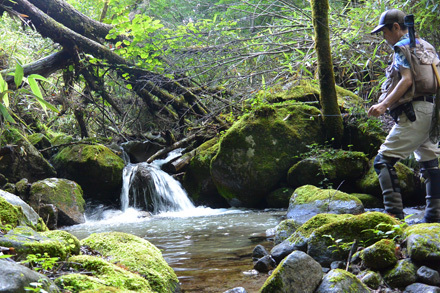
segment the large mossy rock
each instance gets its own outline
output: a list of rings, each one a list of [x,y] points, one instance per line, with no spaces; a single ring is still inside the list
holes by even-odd
[[[229,205],[225,199],[218,192],[213,180],[212,179],[210,169],[212,158],[216,155],[219,148],[218,138],[216,137],[207,141],[201,145],[195,150],[196,154],[191,160],[189,166],[188,166],[183,179],[182,184],[189,196],[193,201],[195,205],[203,205],[215,208],[225,207],[229,207]]]
[[[177,277],[171,267],[165,262],[159,249],[146,240],[136,236],[119,232],[111,232],[105,233],[93,234],[81,241],[81,245],[86,245],[99,252],[103,255],[111,258],[113,262],[117,262],[126,267],[129,271],[140,274],[146,278],[154,292],[178,292],[180,289]]]
[[[40,288],[46,291],[36,291],[39,292],[47,292],[51,293],[56,292],[60,292],[59,288],[53,284],[48,277],[17,263],[4,260],[0,259],[0,292],[7,292],[22,293],[31,292],[25,287],[31,287],[30,283],[41,283]]]
[[[211,162],[211,174],[219,192],[233,206],[255,207],[262,203],[265,197],[276,188],[279,183],[285,179],[288,170],[293,164],[300,153],[305,151],[308,145],[322,141],[323,137],[321,123],[320,112],[317,108],[293,102],[273,105],[263,105],[249,114],[245,115],[230,128],[221,139],[219,150]]]
[[[414,225],[405,230],[405,237],[407,240],[407,250],[410,257],[413,260],[423,264],[438,264],[440,261],[440,224],[436,223],[434,224],[422,224]]]
[[[364,153],[339,150],[324,150],[316,155],[300,161],[289,169],[287,181],[292,188],[296,188],[305,185],[312,185],[319,186],[323,184],[330,184],[334,187],[341,186],[337,189],[348,192],[352,192],[355,191],[355,185],[354,183],[364,175],[368,169],[368,165],[369,161],[367,157]]]
[[[323,274],[321,266],[312,258],[305,253],[300,251],[294,251],[281,262],[266,281],[260,291],[262,293],[282,293],[286,292],[299,293],[315,292],[315,290],[318,286],[321,280]]]
[[[417,271],[418,267],[409,259],[402,259],[397,262],[396,266],[389,270],[383,273],[383,277],[384,281],[390,286],[396,288],[403,289],[407,286],[411,284],[416,282],[417,278]]]
[[[106,201],[113,203],[119,199],[122,182],[122,171],[124,167],[124,163],[122,159],[114,153],[108,148],[102,145],[93,145],[80,144],[72,146],[66,147],[55,156],[53,160],[53,164],[58,171],[60,177],[72,180],[78,183],[84,191],[84,198],[90,198]]]
[[[26,138],[16,129],[5,129],[0,134],[0,173],[4,175],[9,181],[11,183],[17,182],[23,178],[27,178],[31,182],[47,178],[56,176],[56,172],[54,168]]]
[[[403,201],[405,205],[412,203],[418,200],[424,200],[424,197],[419,195],[425,193],[421,188],[420,179],[415,175],[414,171],[402,163],[398,162],[395,166],[396,172],[398,177]],[[358,190],[357,192],[369,194],[380,198],[382,197],[382,193],[378,179],[378,177],[373,167],[373,163],[374,159],[370,160],[370,168],[362,179],[357,182]]]
[[[336,261],[346,260],[351,246],[349,244],[356,240],[360,243],[367,245],[373,244],[378,237],[374,230],[385,232],[393,230],[393,225],[398,225],[401,223],[392,217],[380,212],[368,212],[358,215],[352,216],[348,218],[324,225],[314,230],[309,239],[307,253],[324,266],[328,266],[331,262]],[[338,239],[338,245],[334,242]],[[345,242],[346,248],[342,247]],[[396,230],[395,233],[401,233]]]
[[[5,226],[9,226],[12,228],[19,226],[28,226],[35,230],[40,231],[46,231],[47,227],[42,220],[38,215],[31,207],[16,196],[6,192],[0,189],[0,224]]]
[[[362,203],[358,198],[340,191],[332,189],[323,189],[310,185],[306,185],[296,189],[291,197],[287,214],[287,219],[293,219],[301,223],[304,223],[314,216],[321,213],[342,214],[361,214],[364,210]]]
[[[115,290],[115,292],[146,292],[144,293],[154,292],[151,287],[148,281],[138,274],[133,273],[127,270],[98,257],[84,255],[74,256],[69,258],[69,262],[73,268],[80,271],[85,270],[89,273],[89,275],[79,274],[70,274],[59,277],[54,282],[61,288],[70,292],[82,292],[86,290],[96,290],[96,292],[106,292],[106,290]]]
[[[0,236],[0,246],[7,247],[13,247],[18,256],[25,258],[26,255],[31,254],[38,254],[43,255],[46,253],[51,257],[58,257],[63,261],[67,255],[71,255],[79,252],[78,240],[74,236],[64,232],[55,233],[51,231],[39,233],[26,226],[19,226],[5,234]]]
[[[387,239],[383,239],[366,248],[360,252],[360,256],[365,266],[373,270],[381,270],[392,266],[396,264],[398,260],[396,253],[396,243],[392,240]]]
[[[42,206],[51,204],[55,206],[58,212],[57,222],[59,226],[80,224],[85,222],[84,210],[85,206],[85,202],[83,198],[83,193],[81,187],[73,181],[65,179],[53,178],[49,178],[33,183],[30,190],[29,202],[34,209],[38,211]]]

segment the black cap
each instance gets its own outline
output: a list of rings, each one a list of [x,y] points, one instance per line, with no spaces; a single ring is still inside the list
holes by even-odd
[[[397,23],[402,24],[404,23],[405,13],[397,9],[391,9],[382,13],[379,21],[379,25],[374,28],[371,32],[372,35],[381,31],[385,25]]]

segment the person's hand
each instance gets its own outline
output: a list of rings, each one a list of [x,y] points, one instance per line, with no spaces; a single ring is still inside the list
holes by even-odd
[[[386,112],[387,108],[383,103],[378,103],[380,104],[373,105],[368,111],[368,116],[371,116],[378,117]]]

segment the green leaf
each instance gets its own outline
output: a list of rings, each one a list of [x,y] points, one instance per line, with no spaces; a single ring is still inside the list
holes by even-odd
[[[9,113],[6,107],[1,104],[0,105],[0,112],[5,119],[11,123],[15,123],[15,121]]]
[[[15,71],[14,80],[17,90],[18,89],[22,82],[24,76],[24,72],[23,68],[19,62],[16,62],[16,67]]]

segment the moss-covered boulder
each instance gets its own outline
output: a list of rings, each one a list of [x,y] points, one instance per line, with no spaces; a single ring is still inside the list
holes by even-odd
[[[124,163],[122,159],[114,153],[108,148],[103,145],[93,145],[80,144],[72,146],[66,147],[55,156],[53,160],[54,165],[58,171],[60,177],[72,180],[78,183],[83,189],[85,198],[90,198],[107,201],[113,203],[119,199],[122,182],[122,171],[124,167]]]
[[[386,283],[391,287],[402,289],[411,284],[416,282],[417,278],[417,271],[418,267],[409,259],[403,259],[399,260],[395,267],[387,271],[383,274],[383,278]]]
[[[291,236],[301,225],[297,222],[294,220],[290,219],[286,219],[279,223],[275,228],[275,234],[274,241],[275,245],[280,243]]]
[[[0,189],[0,224],[4,226],[9,226],[12,228],[19,226],[28,226],[37,231],[46,231],[47,227],[42,220],[38,215],[28,204],[23,201],[17,196],[6,192]]]
[[[51,230],[53,231],[48,231],[40,232],[41,235],[46,237],[50,239],[58,241],[64,244],[69,255],[75,255],[80,254],[80,243],[78,239],[73,235],[65,231],[61,230]]]
[[[375,208],[384,208],[383,204],[383,200],[382,196],[376,196],[368,194],[360,193],[349,193],[353,196],[357,197],[362,203],[364,207],[364,208],[368,209]]]
[[[33,230],[29,227],[23,226],[18,226],[4,235],[0,235],[0,246],[7,247],[14,247],[15,251],[19,257],[25,258],[26,255],[31,254],[38,254],[43,255],[46,253],[51,257],[58,257],[63,261],[67,256],[78,252],[78,247],[71,241],[76,242],[68,239],[74,239],[74,236],[68,237],[66,236],[62,237],[59,235],[50,233],[46,236]]]
[[[132,272],[138,273],[144,276],[148,281],[151,287],[154,292],[177,292],[179,289],[178,280],[172,268],[165,262],[159,249],[146,240],[136,236],[124,233],[116,232],[93,234],[81,241],[81,245],[86,245],[99,252],[103,255],[111,258],[113,262],[118,262]]]
[[[300,251],[294,251],[281,262],[266,281],[260,291],[262,293],[282,293],[286,292],[311,293],[315,291],[319,284],[323,275],[321,266],[312,258],[305,253]]]
[[[398,225],[401,223],[392,217],[380,212],[368,212],[362,214],[349,217],[332,223],[326,224],[319,228],[315,229],[309,239],[307,253],[324,266],[328,266],[331,262],[339,260],[346,260],[351,247],[350,243],[356,240],[360,243],[364,243],[364,245],[372,245],[378,238],[376,231],[380,231],[385,232],[394,230],[394,225]],[[395,233],[401,233],[400,230],[395,230]]]
[[[336,214],[318,214],[310,219],[296,230],[291,236],[273,247],[270,253],[277,263],[278,263],[285,257],[295,250],[298,250],[306,252],[307,248],[308,241],[310,237],[314,230],[326,224],[350,217],[353,215],[344,214],[340,215]],[[285,220],[288,221],[293,221],[291,220]]]
[[[305,185],[310,185],[321,186],[324,184],[328,185],[330,184],[334,187],[339,187],[340,190],[349,192],[353,192],[355,189],[355,182],[363,176],[368,169],[368,158],[364,153],[339,150],[323,150],[316,155],[300,161],[290,168],[288,172],[287,182],[291,187],[296,188]]]
[[[244,206],[251,207],[258,206],[271,191],[275,189],[280,182],[284,180],[288,170],[293,164],[299,154],[307,149],[307,145],[322,141],[323,137],[320,117],[320,112],[317,108],[297,103],[285,103],[273,105],[262,105],[252,112],[245,115],[230,128],[221,139],[219,149],[211,162],[211,174],[219,192],[233,206]]]
[[[383,284],[383,280],[381,275],[379,272],[366,270],[358,274],[357,277],[359,280],[370,288],[376,290]]]
[[[411,226],[405,230],[405,236],[407,240],[407,250],[410,258],[416,261],[426,264],[438,264],[440,261],[440,224],[436,223],[434,224],[420,224]]]
[[[361,214],[364,210],[361,201],[357,198],[346,193],[332,189],[323,189],[310,185],[306,185],[296,189],[291,198],[289,203],[289,207],[287,213],[287,218],[294,219],[299,222],[304,223],[309,219],[314,216],[321,213],[342,214]]]
[[[0,149],[0,172],[8,179],[10,183],[15,183],[23,178],[27,178],[31,182],[50,177],[56,177],[56,172],[54,168],[38,151],[18,130],[12,128],[10,129],[4,129],[0,134],[0,145],[2,146]]]
[[[395,241],[387,239],[383,239],[368,247],[361,251],[360,256],[363,261],[364,265],[373,270],[379,270],[387,268],[393,266],[397,263],[396,246]]]
[[[195,205],[203,205],[216,208],[223,207],[229,207],[229,205],[225,199],[218,192],[210,173],[211,160],[216,155],[219,148],[218,138],[216,137],[207,141],[201,145],[195,150],[195,154],[186,170],[182,183],[183,186],[188,193],[188,195],[193,201]]]
[[[97,257],[84,255],[70,257],[68,261],[73,269],[78,270],[85,270],[92,275],[74,274],[65,275],[57,278],[55,282],[61,289],[73,292],[82,292],[86,290],[97,290],[94,292],[106,292],[104,291],[114,289],[114,292],[154,292],[151,287],[148,281],[138,274],[128,271],[124,268]]]
[[[39,211],[41,206],[51,204],[55,206],[58,212],[56,221],[59,226],[80,224],[85,222],[84,210],[85,206],[85,202],[83,198],[83,193],[81,187],[73,181],[65,179],[53,178],[49,178],[33,183],[30,190],[29,202],[35,210]]]
[[[351,273],[341,269],[334,269],[325,275],[321,283],[315,293],[333,293],[348,292],[365,293],[369,293],[370,291],[367,286],[360,281],[356,276]]]
[[[402,163],[398,162],[395,166],[396,172],[398,177],[401,190],[402,198],[405,205],[413,203],[416,200],[424,199],[425,198],[418,195],[425,193],[421,188],[420,179],[415,175],[414,171]],[[373,167],[373,163],[374,159],[370,160],[370,167],[363,178],[357,182],[358,192],[363,193],[369,194],[377,197],[382,199],[382,192],[379,184],[378,177]]]

